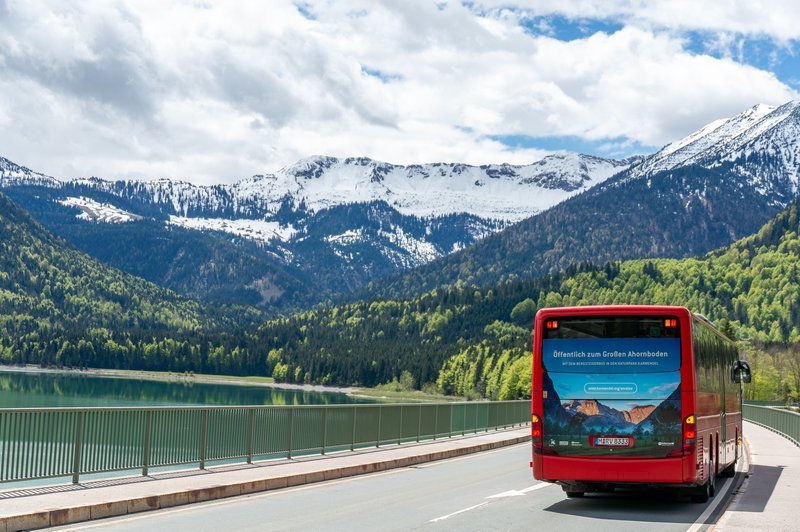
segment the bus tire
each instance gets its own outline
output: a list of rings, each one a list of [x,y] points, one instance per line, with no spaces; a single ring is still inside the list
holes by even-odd
[[[568,498],[580,498],[584,497],[585,493],[586,492],[580,491],[566,491],[566,494]]]
[[[724,469],[722,471],[720,474],[723,477],[730,478],[735,476],[735,471],[736,463],[735,461],[732,463]]]
[[[691,495],[692,502],[701,503],[706,503],[715,493],[715,472],[713,468],[713,461],[708,463],[709,469],[709,478],[703,485],[698,488],[696,492]]]

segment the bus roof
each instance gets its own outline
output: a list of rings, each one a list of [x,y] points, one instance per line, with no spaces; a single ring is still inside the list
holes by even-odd
[[[566,316],[609,315],[654,315],[667,314],[680,315],[688,318],[692,315],[686,307],[677,306],[655,305],[604,305],[600,306],[553,307],[540,309],[537,313],[537,320],[547,317]]]

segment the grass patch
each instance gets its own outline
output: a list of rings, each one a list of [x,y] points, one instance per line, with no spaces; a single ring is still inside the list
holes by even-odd
[[[276,381],[271,377],[259,376],[237,376],[210,374],[197,374],[190,372],[148,371],[136,370],[110,369],[101,369],[92,371],[99,375],[105,375],[165,381],[186,380],[201,382],[218,382],[222,381],[232,384],[272,384]]]

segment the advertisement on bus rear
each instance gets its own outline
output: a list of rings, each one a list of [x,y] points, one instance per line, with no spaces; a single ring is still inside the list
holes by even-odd
[[[544,339],[542,345],[544,424],[544,446],[559,455],[649,456],[667,456],[681,449],[680,366],[680,338],[602,338],[572,339]]]

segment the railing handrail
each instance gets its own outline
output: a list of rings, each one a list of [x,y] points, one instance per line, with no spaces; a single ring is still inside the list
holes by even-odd
[[[784,406],[788,403],[785,401],[781,401],[759,400],[743,400],[743,404],[746,404],[754,406]]]
[[[745,403],[743,410],[744,418],[748,421],[760,425],[777,433],[787,438],[796,445],[800,446],[800,415],[796,412],[775,406],[766,406],[749,404]]]
[[[362,403],[323,405],[192,405],[29,408],[0,409],[0,482],[72,476],[76,484],[82,474],[115,471],[141,470],[144,476],[155,467],[197,464],[202,470],[208,462],[246,459],[249,464],[254,457],[291,457],[299,453],[318,453],[440,438],[512,427],[530,423],[530,400],[498,402],[478,401],[422,403]]]
[[[530,404],[530,400],[519,400],[497,401],[484,400],[480,401],[455,401],[433,402],[387,403],[345,403],[323,404],[289,405],[155,405],[142,407],[130,406],[86,407],[79,406],[73,407],[34,407],[12,408],[0,408],[0,413],[11,412],[74,412],[85,411],[89,412],[112,411],[134,411],[183,410],[231,410],[254,409],[289,409],[350,408],[354,407],[363,408],[370,408],[396,406],[410,407],[455,405],[518,404],[523,403]]]
[[[772,406],[768,405],[756,405],[748,403],[744,403],[744,406],[747,406],[753,408],[776,411],[797,416],[800,416],[800,413],[790,410],[789,410],[784,407],[776,405]]]

